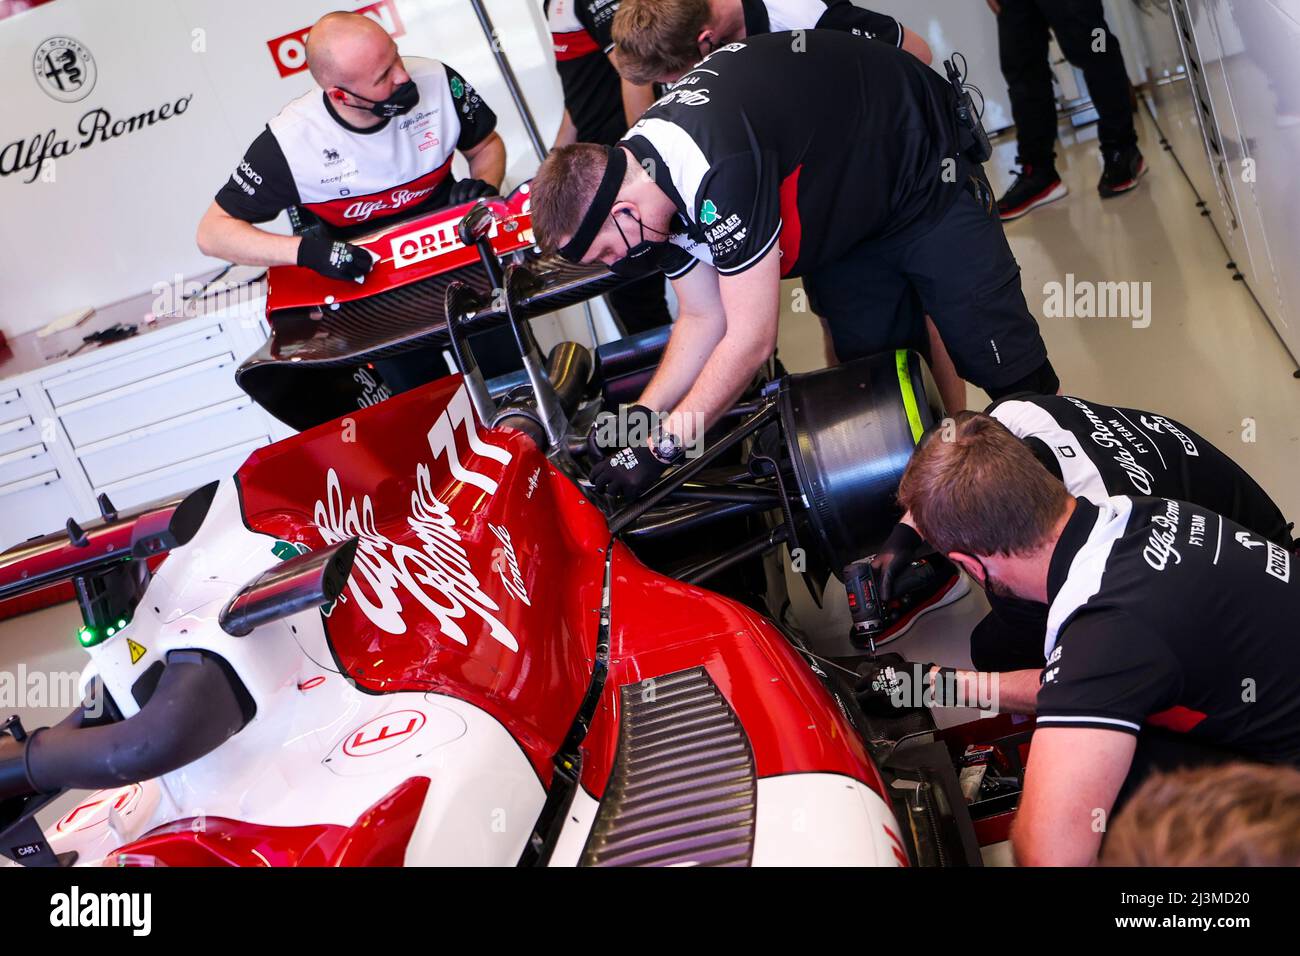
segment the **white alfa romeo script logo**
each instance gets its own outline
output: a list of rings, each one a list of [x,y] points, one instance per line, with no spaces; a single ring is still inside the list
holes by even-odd
[[[326,478],[326,499],[316,501],[313,519],[328,545],[356,536],[360,541],[348,589],[360,610],[377,627],[391,634],[404,634],[407,629],[400,596],[403,591],[436,618],[443,634],[465,646],[470,642],[462,624],[472,614],[486,624],[489,636],[511,651],[518,651],[518,640],[498,618],[499,604],[483,591],[448,506],[434,494],[429,466],[419,463],[407,523],[420,543],[420,548],[393,541],[377,529],[370,495],[345,502],[339,478],[331,467]],[[513,457],[508,450],[484,443],[477,433],[468,393],[462,384],[427,435],[435,463],[445,455],[452,477],[492,495],[498,488],[496,480],[462,466],[456,447],[457,428],[463,432],[473,453],[507,466]]]

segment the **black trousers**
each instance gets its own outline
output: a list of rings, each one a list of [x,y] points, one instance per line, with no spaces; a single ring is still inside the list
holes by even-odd
[[[803,276],[812,311],[826,320],[840,362],[899,348],[929,349],[924,317],[930,315],[959,375],[995,397],[1023,390],[1053,395],[1059,387],[1035,318],[1027,306],[1021,285],[1020,268],[1008,243],[993,201],[993,194],[981,170],[975,170],[950,209],[932,225],[900,237],[869,239],[850,249],[844,256]]]
[[[1070,63],[1083,70],[1091,97],[1099,113],[1099,138],[1102,151],[1136,146],[1137,137],[1132,114],[1129,82],[1117,39],[1107,26],[1101,0],[1001,0],[998,28],[1001,68],[1008,85],[1014,121],[1017,127],[1019,160],[1024,165],[1050,166],[1054,164],[1057,118],[1048,50],[1050,28]]]

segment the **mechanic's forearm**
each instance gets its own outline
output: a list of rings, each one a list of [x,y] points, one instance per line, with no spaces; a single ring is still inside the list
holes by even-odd
[[[737,401],[770,354],[752,339],[726,335],[710,355],[695,383],[665,421],[664,429],[681,438],[687,448],[697,448],[707,428],[718,421]]]
[[[956,670],[956,690],[958,694],[958,706],[986,706],[1000,713],[1021,714],[1032,714],[1036,712],[1036,699],[1040,685],[1041,671],[1036,669],[1005,672],[979,672],[968,670]],[[937,671],[931,670],[931,680]]]
[[[480,145],[471,153],[466,154],[469,165],[471,178],[477,179],[499,188],[505,175],[506,161],[506,152],[504,142],[497,133],[493,133],[490,138]]]
[[[933,60],[933,54],[927,42],[918,34],[900,25],[903,32],[901,48],[912,55],[926,65],[931,65]]]
[[[655,101],[654,88],[653,84],[640,85],[632,84],[623,78],[622,83],[622,95],[625,117],[629,129],[639,120],[641,116]]]
[[[556,149],[577,143],[577,130],[569,111],[565,109],[562,115],[561,123],[552,148]]]
[[[209,213],[200,224],[197,239],[198,246],[205,255],[242,265],[260,266],[296,265],[301,237],[272,234],[251,224],[226,215],[214,215]]]
[[[682,313],[674,324],[664,355],[651,380],[638,400],[639,404],[656,411],[670,411],[679,404],[697,380],[713,352],[723,338],[725,324],[703,316]]]

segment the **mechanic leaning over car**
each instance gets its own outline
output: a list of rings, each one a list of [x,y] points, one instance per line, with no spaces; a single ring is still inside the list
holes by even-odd
[[[986,412],[990,419],[1019,439],[1071,495],[1099,504],[1112,495],[1160,496],[1191,502],[1222,516],[1287,550],[1294,548],[1290,525],[1265,490],[1227,455],[1190,428],[1153,412],[1114,407],[1069,396],[1019,395],[993,403]],[[971,633],[971,658],[979,671],[1009,671],[1043,666],[1048,609],[1045,604],[1017,600],[989,591],[990,611]],[[880,576],[881,600],[891,599],[893,581],[928,547],[905,514],[873,562]]]
[[[564,112],[554,145],[555,149],[580,141],[613,145],[655,100],[653,84],[638,85],[621,78],[612,62],[611,24],[620,0],[543,0],[564,98]],[[608,292],[609,301],[626,333],[636,333],[668,324],[671,320],[666,297],[664,278],[656,273]]]
[[[614,22],[613,36],[616,44],[616,61],[621,74],[637,82],[673,83],[703,57],[722,46],[772,32],[832,28],[902,49],[929,66],[933,55],[925,40],[890,16],[857,6],[849,0],[632,0],[623,0]],[[966,407],[966,385],[956,373],[931,319],[926,316],[926,330],[931,345],[931,367],[946,408],[953,411]],[[822,321],[827,365],[839,363],[824,315]]]
[[[1201,505],[1166,498],[1114,496],[1095,502],[1073,495],[1010,430],[988,416],[960,413],[948,435],[933,429],[916,450],[900,484],[899,498],[922,535],[990,592],[1047,605],[1046,666],[998,675],[996,709],[1036,714],[1036,729],[1012,842],[1020,864],[1088,864],[1096,859],[1106,815],[1151,771],[1245,758],[1266,763],[1300,764],[1300,694],[1294,693],[1300,655],[1295,629],[1300,616],[1300,579],[1287,548]],[[952,676],[930,666],[918,677],[938,694],[973,685],[977,675],[959,670]]]
[[[680,310],[664,358],[638,403],[663,417],[647,445],[625,449],[597,465],[591,476],[597,488],[629,499],[643,492],[732,405],[776,347],[781,277],[803,276],[817,311],[827,317],[838,357],[846,360],[906,346],[928,351],[923,316],[932,315],[959,373],[995,397],[1022,391],[1054,393],[1060,386],[1020,287],[1019,271],[993,207],[992,193],[979,167],[965,156],[951,87],[917,59],[890,47],[833,30],[770,34],[719,48],[659,100],[614,149],[579,143],[551,153],[532,182],[533,220],[539,242],[573,261],[602,262],[623,276],[643,275],[661,269],[672,279]]]

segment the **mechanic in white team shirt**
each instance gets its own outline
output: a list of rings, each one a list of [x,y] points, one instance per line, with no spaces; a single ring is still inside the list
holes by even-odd
[[[505,168],[505,146],[495,129],[496,116],[474,89],[456,70],[434,59],[400,56],[393,40],[376,22],[355,13],[330,13],[314,24],[307,41],[308,66],[318,86],[287,105],[255,140],[202,219],[196,238],[203,253],[243,265],[302,265],[333,279],[362,280],[374,265],[371,255],[344,240],[380,228],[387,221],[497,193]],[[326,235],[281,236],[256,227],[295,207],[304,220],[323,223]],[[456,182],[450,170],[456,150],[468,159],[471,178]]]
[[[613,36],[617,49],[616,60],[621,74],[632,83],[642,84],[652,82],[673,83],[703,58],[726,44],[769,33],[813,29],[830,29],[854,34],[905,50],[928,65],[932,62],[932,53],[925,40],[892,17],[856,5],[848,0],[623,0],[613,20]]]

